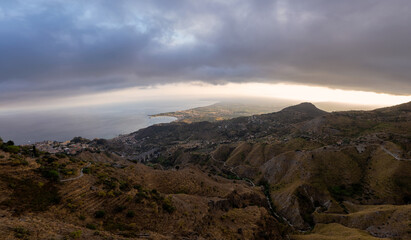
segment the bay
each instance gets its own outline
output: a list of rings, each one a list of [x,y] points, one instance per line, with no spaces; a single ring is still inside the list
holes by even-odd
[[[176,111],[213,104],[216,101],[208,100],[169,100],[150,100],[128,103],[112,104],[101,106],[66,108],[50,110],[31,111],[4,113],[0,113],[0,136],[4,141],[11,140],[18,144],[29,144],[46,140],[65,141],[77,136],[85,137],[89,139],[100,138],[112,138],[122,134],[130,133],[154,124],[171,122],[177,119],[173,117],[150,117],[149,115],[158,113]]]

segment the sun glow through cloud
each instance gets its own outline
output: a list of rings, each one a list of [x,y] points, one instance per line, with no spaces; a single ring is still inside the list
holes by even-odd
[[[390,94],[350,90],[334,89],[324,87],[289,84],[247,83],[230,83],[222,85],[216,85],[200,82],[191,82],[189,83],[184,83],[157,85],[144,88],[137,87],[95,94],[91,94],[66,98],[54,99],[51,103],[50,101],[44,102],[40,101],[27,103],[20,103],[9,108],[0,108],[0,112],[6,112],[12,110],[10,109],[23,111],[28,110],[43,110],[60,108],[83,107],[108,104],[125,103],[153,100],[180,99],[185,99],[189,101],[192,99],[209,98],[222,99],[226,98],[247,97],[269,98],[293,100],[312,102],[331,102],[379,106],[387,106],[399,104],[411,101],[411,96],[391,95]]]

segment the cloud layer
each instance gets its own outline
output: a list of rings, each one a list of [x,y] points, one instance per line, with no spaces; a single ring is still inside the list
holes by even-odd
[[[175,82],[199,80],[214,83],[237,82],[292,82],[341,88],[365,90],[401,94],[411,94],[411,2],[407,0],[347,0],[341,1],[319,0],[251,0],[172,1],[168,0],[134,1],[120,0],[116,1],[104,0],[86,1],[42,0],[34,1],[2,0],[0,6],[0,102],[15,101],[21,99],[80,94],[129,87]]]

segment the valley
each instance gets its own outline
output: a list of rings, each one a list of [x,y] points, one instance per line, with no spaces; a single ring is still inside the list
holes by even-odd
[[[302,103],[277,112],[213,121],[183,121],[154,125],[136,132],[109,139],[89,139],[75,138],[64,146],[81,146],[78,150],[71,152],[62,147],[51,153],[32,146],[15,146],[10,142],[0,141],[0,233],[8,239],[386,239],[410,239],[411,198],[411,103],[368,111],[326,112],[309,103]]]

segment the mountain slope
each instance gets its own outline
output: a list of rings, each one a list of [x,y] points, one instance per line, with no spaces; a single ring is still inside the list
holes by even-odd
[[[411,237],[409,230],[411,191],[411,103],[370,111],[323,112],[307,102],[274,113],[214,122],[160,124],[109,140],[98,139],[85,143],[88,147],[76,156],[40,152],[27,146],[22,147],[0,142],[0,209],[5,223],[0,229],[4,236],[35,236],[75,237],[79,230],[84,237],[93,239],[130,237],[136,239],[148,235],[153,239],[197,238],[202,239],[329,239],[369,239],[382,238],[407,239]],[[51,225],[57,231],[40,225]],[[59,182],[59,178],[68,179],[68,182]]]
[[[266,199],[260,188],[252,188],[246,183],[229,180],[216,176],[210,176],[195,168],[185,168],[178,171],[172,170],[164,171],[133,163],[106,153],[94,153],[86,151],[74,157],[41,153],[33,157],[29,149],[20,148],[18,152],[12,153],[1,151],[0,186],[0,236],[10,239],[20,238],[27,239],[78,239],[140,239],[140,237],[152,239],[177,239],[202,237],[208,239],[234,239],[238,238],[255,239],[283,239],[288,230],[269,214]],[[85,173],[82,177],[75,178],[71,176],[79,176],[81,167]],[[21,162],[13,161],[18,155]],[[58,179],[74,179],[63,182]],[[54,176],[52,172],[61,174]]]
[[[191,124],[169,124],[156,126],[111,140],[106,147],[132,160],[158,164],[166,167],[194,165],[210,173],[236,179],[246,179],[265,186],[278,214],[285,219],[296,229],[306,230],[322,222],[313,216],[318,212],[345,214],[351,213],[343,202],[347,201],[355,205],[392,204],[400,205],[409,203],[411,198],[411,180],[407,172],[411,172],[411,161],[402,161],[397,159],[410,159],[411,149],[410,140],[411,114],[409,110],[410,103],[392,107],[370,111],[352,111],[328,113],[318,109],[310,103],[304,103],[289,107],[275,113],[239,118],[213,123],[204,122]],[[403,235],[407,233],[400,226],[396,231]],[[155,148],[155,154],[140,155]],[[377,225],[380,229],[386,218],[382,218]],[[411,214],[407,209],[404,214]],[[377,232],[368,230],[378,236]]]

